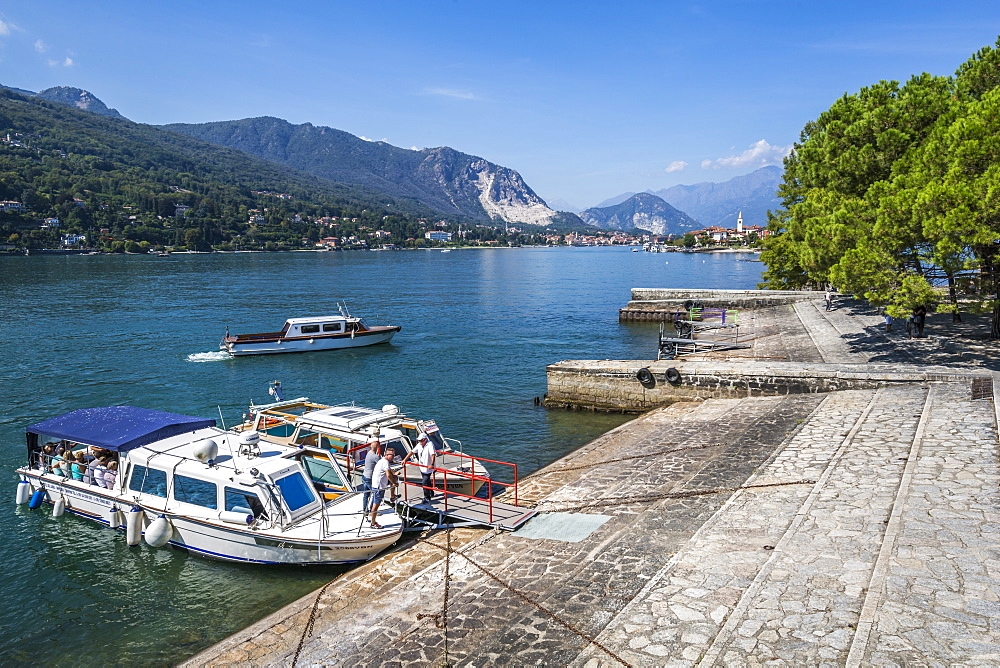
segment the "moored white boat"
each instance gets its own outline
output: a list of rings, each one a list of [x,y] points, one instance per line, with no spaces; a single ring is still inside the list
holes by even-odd
[[[330,350],[374,345],[389,342],[402,327],[393,325],[370,326],[360,317],[351,316],[342,306],[338,315],[289,318],[279,332],[230,335],[227,327],[226,334],[220,343],[220,349],[236,356],[257,355]]]
[[[395,405],[388,405],[375,409],[358,406],[352,403],[332,406],[313,402],[306,397],[264,405],[251,406],[249,419],[241,428],[266,434],[268,439],[292,446],[314,449],[327,453],[347,470],[354,484],[359,484],[368,444],[377,434],[382,447],[395,450],[397,463],[410,452],[419,433],[426,433],[436,451],[434,483],[436,488],[470,496],[476,494],[491,477],[482,460],[464,453],[460,441],[444,438],[435,422],[413,419],[401,413]],[[406,482],[417,485],[422,481],[417,466],[409,466],[404,473]]]
[[[126,540],[133,545],[143,541],[155,548],[168,544],[214,559],[265,564],[336,564],[366,561],[391,545],[402,535],[403,523],[388,503],[379,513],[380,528],[374,528],[363,518],[361,494],[355,493],[342,466],[333,458],[276,443],[247,430],[241,433],[219,429],[212,420],[126,406],[80,409],[26,428],[29,464],[20,468],[17,501],[34,508],[51,503],[55,515],[66,512],[126,531]],[[119,467],[110,487],[103,487],[100,468],[80,462],[76,469],[65,453],[105,455]],[[60,446],[65,449],[61,456],[54,453]]]

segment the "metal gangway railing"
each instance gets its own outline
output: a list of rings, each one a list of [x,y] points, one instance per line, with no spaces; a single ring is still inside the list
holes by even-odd
[[[518,468],[516,464],[465,455],[461,456],[472,460],[472,472],[423,466],[409,461],[403,463],[400,483],[402,487],[401,502],[413,511],[436,514],[440,525],[445,516],[461,520],[469,524],[481,524],[509,530],[515,529],[535,514],[534,510],[520,507],[518,495]],[[476,461],[511,467],[513,482],[507,483],[474,472]],[[410,482],[409,467],[417,467],[418,471],[428,469],[431,473],[431,486]],[[506,487],[505,492],[513,491],[513,505],[495,500],[494,486]],[[469,493],[458,491],[454,487],[465,487],[464,483],[455,485],[456,479],[467,483]],[[424,500],[425,491],[431,491],[434,495],[430,502]],[[481,487],[486,487],[486,495],[480,495]],[[461,453],[449,453],[456,456]]]

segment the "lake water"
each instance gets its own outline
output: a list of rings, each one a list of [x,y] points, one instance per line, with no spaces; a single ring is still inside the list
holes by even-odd
[[[628,419],[622,416],[545,410],[532,402],[546,391],[545,365],[565,359],[651,359],[655,357],[657,324],[617,322],[617,310],[628,302],[630,287],[754,288],[763,266],[742,254],[648,254],[613,248],[543,248],[440,251],[178,255],[163,259],[149,256],[0,256],[0,446],[3,457],[0,491],[0,552],[6,556],[0,575],[0,657],[4,665],[122,664],[165,665],[181,660],[318,587],[336,572],[329,569],[251,567],[213,562],[176,550],[126,546],[123,537],[86,520],[14,505],[15,469],[25,461],[23,426],[79,408],[122,403],[156,409],[237,422],[251,400],[266,403],[268,381],[281,380],[286,398],[305,396],[324,403],[351,401],[374,407],[393,402],[409,415],[436,419],[445,436],[459,439],[472,454],[518,463],[524,476]],[[277,330],[287,317],[335,312],[337,300],[346,300],[353,313],[404,327],[391,344],[347,351],[228,359],[216,351],[227,324],[233,333]]]

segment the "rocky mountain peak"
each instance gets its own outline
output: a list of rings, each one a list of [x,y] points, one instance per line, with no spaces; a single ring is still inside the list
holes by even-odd
[[[110,116],[116,118],[125,118],[115,109],[109,108],[99,99],[88,91],[73,87],[59,86],[42,90],[34,95],[38,98],[71,106],[100,115]]]

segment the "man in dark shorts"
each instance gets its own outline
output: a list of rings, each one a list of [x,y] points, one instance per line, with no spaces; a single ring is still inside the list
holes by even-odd
[[[377,521],[378,509],[384,498],[385,492],[390,486],[390,476],[391,472],[390,467],[392,466],[395,453],[391,448],[387,448],[385,454],[377,463],[374,468],[372,482],[372,486],[374,490],[372,493],[372,503],[370,515],[370,523],[373,528],[382,528]]]

